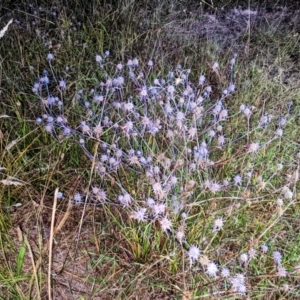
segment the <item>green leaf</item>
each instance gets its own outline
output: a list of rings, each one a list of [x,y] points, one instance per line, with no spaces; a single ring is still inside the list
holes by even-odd
[[[17,261],[17,275],[21,275],[20,274],[22,270],[24,259],[26,251],[26,247],[23,245],[22,245],[18,254]]]

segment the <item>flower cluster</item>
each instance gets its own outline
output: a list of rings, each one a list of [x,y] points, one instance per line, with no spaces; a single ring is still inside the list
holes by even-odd
[[[225,193],[232,195],[247,195],[251,186],[256,185],[263,191],[271,179],[279,174],[280,168],[265,181],[261,176],[253,176],[256,170],[254,164],[250,163],[246,170],[241,170],[229,178],[216,176],[215,168],[220,164],[221,153],[234,144],[243,140],[246,144],[237,156],[254,161],[260,150],[282,136],[287,122],[287,116],[280,117],[273,137],[268,141],[259,142],[251,139],[251,133],[258,130],[263,131],[267,129],[274,118],[265,112],[254,126],[249,125],[255,110],[253,106],[242,104],[237,112],[231,112],[227,107],[227,99],[235,93],[236,87],[233,81],[233,72],[236,61],[235,55],[230,64],[231,80],[216,100],[212,97],[213,89],[202,73],[196,80],[191,78],[191,70],[179,65],[163,77],[155,77],[153,60],[144,65],[136,58],[117,63],[115,67],[110,67],[108,51],[95,56],[95,65],[100,71],[97,85],[87,91],[83,89],[76,90],[74,100],[77,114],[72,115],[70,104],[65,99],[68,92],[68,68],[64,78],[57,79],[54,75],[53,66],[55,59],[52,53],[48,54],[47,59],[52,75],[46,71],[33,84],[32,91],[40,101],[44,112],[35,121],[48,133],[59,140],[69,139],[80,147],[87,158],[94,162],[96,174],[89,193],[76,192],[73,197],[76,206],[84,203],[101,205],[105,203],[119,206],[128,211],[132,219],[138,222],[156,222],[168,236],[184,247],[191,266],[204,259],[203,249],[195,244],[190,244],[186,235],[189,224],[189,217],[193,212],[193,207],[199,206],[211,197]],[[204,273],[213,278],[220,276],[229,283],[234,291],[244,295],[247,291],[246,276],[247,267],[251,260],[255,259],[258,250],[251,248],[246,252],[239,255],[240,266],[245,269],[245,274],[237,273],[231,276],[231,270],[208,259],[204,265]],[[242,136],[226,137],[226,124],[232,117],[246,119],[246,131]],[[222,214],[214,215],[209,220],[211,233],[215,236],[221,233],[226,225],[226,216]],[[282,255],[276,251],[272,254],[278,270],[278,276],[286,276],[287,273],[281,264]],[[290,201],[295,197],[288,181],[286,186],[277,192],[283,194],[284,198]],[[132,193],[126,182],[127,175],[132,173],[139,193]],[[114,189],[109,189],[107,182],[112,180],[116,183]],[[217,72],[219,66],[216,62],[212,67],[212,72]],[[58,93],[51,93],[52,80]],[[268,253],[268,247],[264,244],[261,249],[263,253]],[[97,151],[93,151],[95,143]]]

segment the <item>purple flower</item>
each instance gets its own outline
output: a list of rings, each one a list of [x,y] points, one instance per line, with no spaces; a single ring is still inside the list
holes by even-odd
[[[217,271],[218,273],[218,268],[216,264],[213,262],[209,262],[207,265],[207,269],[206,273],[210,276],[212,277],[216,277]]]
[[[278,251],[274,251],[273,253],[273,257],[275,264],[280,265],[282,260],[282,254]]]
[[[190,259],[191,264],[198,259],[200,255],[200,251],[198,247],[194,245],[191,245],[189,251],[188,250],[188,255]]]

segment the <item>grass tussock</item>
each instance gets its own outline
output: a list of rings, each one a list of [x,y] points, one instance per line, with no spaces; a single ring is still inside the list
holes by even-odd
[[[106,2],[101,6],[92,1],[84,7],[78,2],[72,10],[62,3],[50,6],[24,3],[17,9],[9,1],[4,7],[14,22],[3,23],[1,34],[0,125],[0,248],[0,294],[3,299],[286,299],[298,299],[299,261],[299,137],[299,82],[298,67],[299,40],[297,22],[291,27],[283,21],[294,14],[287,8],[274,8],[271,16],[267,6],[260,6],[260,15],[244,29],[241,22],[259,9],[255,4],[245,18],[243,7],[237,11],[230,7],[227,12],[238,24],[234,35],[221,39],[217,32],[231,32],[220,26],[224,13],[215,5],[198,6],[190,0],[187,10],[188,18],[182,18],[180,2],[167,6],[158,3]],[[217,21],[215,29],[208,21],[206,33],[195,34],[195,28],[213,16]],[[200,18],[189,12],[189,8],[194,8]]]

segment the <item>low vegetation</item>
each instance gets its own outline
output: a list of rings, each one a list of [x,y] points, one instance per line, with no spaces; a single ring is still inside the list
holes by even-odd
[[[299,31],[296,13],[297,5],[248,3],[245,7],[234,2],[222,3],[188,1],[185,8],[179,0],[167,4],[125,1],[121,3],[106,1],[101,5],[95,1],[83,7],[79,1],[72,9],[62,3],[51,6],[22,2],[17,9],[9,1],[1,8],[5,18],[0,35],[1,72],[0,83],[0,193],[1,204],[0,223],[0,299],[297,299],[299,295],[299,174],[300,162],[299,139]]]

